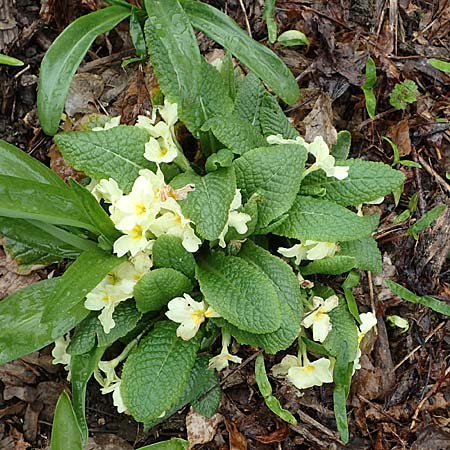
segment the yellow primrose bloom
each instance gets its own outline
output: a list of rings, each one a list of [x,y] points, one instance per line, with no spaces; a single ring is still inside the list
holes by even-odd
[[[303,243],[301,242],[289,248],[278,248],[278,252],[284,256],[290,258],[295,257],[295,264],[299,265],[302,260],[319,260],[324,258],[333,256],[339,248],[336,243],[328,242],[320,242],[312,240],[307,240]]]
[[[67,348],[70,343],[70,332],[66,336],[62,336],[54,342],[55,345],[53,351],[52,349],[52,354],[53,358],[52,363],[54,365],[59,364],[63,364],[66,371],[69,372],[68,377],[70,381],[70,369],[71,355],[67,353]]]
[[[103,127],[96,127],[92,128],[92,131],[103,131],[108,130],[112,128],[116,127],[120,125],[121,116],[119,115],[120,116],[110,118],[104,125]]]
[[[239,364],[242,362],[242,358],[235,355],[230,354],[228,351],[228,347],[231,341],[231,337],[230,333],[226,331],[222,331],[222,349],[220,354],[211,358],[207,367],[215,369],[219,372],[229,366],[229,362],[233,362]]]
[[[362,344],[361,343],[365,336],[370,330],[376,326],[377,322],[375,315],[371,312],[370,312],[360,314],[361,324],[359,327],[358,340],[358,344]],[[361,368],[360,360],[362,353],[359,345],[357,352],[354,362],[353,367],[353,373]]]
[[[339,301],[337,296],[333,295],[325,300],[323,298],[316,296],[313,297],[314,310],[305,316],[302,323],[305,328],[313,327],[313,339],[319,342],[323,342],[331,330],[332,326],[328,312],[338,306]]]
[[[228,231],[229,227],[235,228],[238,233],[243,234],[247,232],[248,228],[247,223],[251,220],[251,216],[245,213],[240,212],[236,211],[242,206],[242,197],[240,189],[236,189],[235,195],[229,209],[228,219],[226,224],[219,236],[219,247],[226,248],[225,237]]]
[[[194,337],[202,324],[206,318],[220,317],[211,307],[207,307],[203,301],[197,302],[189,294],[184,294],[183,297],[177,297],[171,300],[168,304],[168,310],[165,315],[171,320],[181,324],[177,329],[177,336],[182,338],[184,340],[188,340]]]

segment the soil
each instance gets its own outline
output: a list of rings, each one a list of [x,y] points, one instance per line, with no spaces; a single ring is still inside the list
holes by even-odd
[[[412,222],[438,204],[449,203],[450,186],[447,175],[450,171],[450,76],[426,64],[429,57],[450,61],[450,3],[446,0],[330,0],[277,0],[276,17],[280,33],[291,28],[303,31],[311,41],[310,46],[285,48],[277,44],[270,46],[281,56],[297,78],[302,91],[300,101],[285,110],[297,128],[304,134],[314,112],[320,115],[315,124],[326,134],[330,126],[352,132],[352,156],[392,163],[393,151],[383,137],[388,136],[397,144],[401,158],[421,163],[422,169],[400,165],[407,181],[398,207],[390,196],[383,205],[369,206],[382,215],[377,239],[385,260],[381,277],[363,273],[355,296],[361,309],[375,311],[379,320],[376,332],[365,350],[349,396],[350,443],[344,447],[337,436],[332,407],[332,391],[328,386],[300,393],[288,385],[271,379],[280,402],[300,419],[297,426],[286,425],[269,412],[257,390],[253,372],[254,349],[243,346],[238,351],[244,362],[237,370],[222,372],[224,391],[220,420],[213,440],[197,449],[284,449],[396,449],[439,450],[450,449],[450,324],[448,318],[421,306],[403,302],[382,284],[384,279],[391,278],[420,295],[431,295],[443,301],[450,301],[450,215],[449,210],[416,239],[405,234]],[[72,174],[52,148],[52,140],[41,131],[36,114],[36,94],[40,60],[56,37],[75,18],[101,7],[98,0],[0,0],[0,51],[25,61],[22,68],[0,67],[0,137],[38,158],[65,177]],[[150,67],[138,63],[120,68],[123,57],[134,55],[125,22],[110,33],[97,39],[80,68],[66,107],[74,121],[91,112],[121,114],[123,123],[132,123],[136,116],[149,108],[149,92],[155,84]],[[55,401],[62,389],[70,389],[63,370],[51,365],[50,347],[0,368],[0,450],[47,449]],[[118,415],[109,396],[102,396],[95,382],[91,382],[88,392],[87,413],[93,449],[130,449],[173,437],[186,437],[186,409],[147,433],[126,415]],[[268,45],[261,0],[210,0],[213,5],[227,11],[245,29],[249,28],[254,38]],[[2,295],[62,268],[55,265],[27,275],[18,275],[4,254],[0,252],[0,282]],[[365,60],[370,54],[377,64],[377,114],[371,119],[366,114],[363,91]],[[407,79],[416,81],[421,95],[403,111],[395,110],[388,101],[394,84]],[[418,208],[406,222],[392,223],[417,192]],[[394,314],[407,319],[411,327],[406,332],[388,325],[386,318]],[[199,35],[202,50],[207,56],[218,50],[213,42]],[[265,359],[268,367],[280,361],[282,355]]]

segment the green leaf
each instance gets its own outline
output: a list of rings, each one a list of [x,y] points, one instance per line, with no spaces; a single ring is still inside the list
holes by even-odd
[[[283,46],[287,47],[304,45],[307,46],[310,44],[309,40],[304,33],[297,30],[289,30],[282,33],[278,38],[278,42]]]
[[[141,25],[140,20],[143,15],[143,11],[135,7],[132,7],[131,15],[129,24],[129,28],[130,36],[132,40],[137,55],[139,59],[143,59],[147,56],[147,52],[143,30]]]
[[[373,238],[369,237],[369,238],[360,239],[341,243],[340,255],[345,255],[353,257],[356,259],[355,266],[357,269],[370,271],[374,274],[379,274],[382,270],[382,256],[376,242]]]
[[[44,322],[48,320],[50,323],[54,316],[68,312],[75,307],[80,304],[87,294],[95,288],[113,268],[120,264],[123,260],[114,255],[109,254],[97,249],[92,249],[82,253],[76,261],[72,263],[60,278],[61,282],[55,290],[45,310],[45,315]]]
[[[266,143],[263,137],[255,127],[248,121],[240,117],[235,113],[231,113],[227,115],[219,115],[214,117],[206,122],[202,129],[203,131],[211,130],[215,137],[223,144],[237,154],[243,154],[252,149],[263,146]]]
[[[346,362],[353,362],[356,356],[359,344],[358,341],[358,331],[353,317],[349,311],[345,300],[339,297],[339,305],[328,313],[331,319],[332,329],[323,343],[324,348],[333,356],[338,358],[345,352],[346,358]]]
[[[152,251],[152,257],[155,268],[172,268],[182,273],[187,277],[191,279],[195,278],[195,262],[194,255],[183,248],[181,239],[175,236],[167,235],[161,235],[154,243]]]
[[[116,307],[113,313],[113,317],[115,325],[107,335],[104,331],[103,327],[98,319],[98,312],[93,312],[76,327],[70,343],[66,351],[72,355],[81,355],[89,352],[96,344],[100,347],[107,347],[126,335],[135,328],[142,315],[136,308],[134,300],[129,300],[119,303]]]
[[[211,154],[207,159],[205,165],[205,169],[207,173],[216,171],[220,168],[227,168],[232,166],[233,158],[234,160],[234,155],[232,151],[228,149],[224,148],[215,153]]]
[[[263,17],[266,22],[269,40],[271,44],[275,43],[277,36],[277,23],[275,19],[275,0],[264,0],[264,6]]]
[[[64,391],[60,396],[57,403],[54,416],[52,429],[50,450],[65,450],[69,448],[72,450],[82,450],[83,446],[82,439],[80,431],[71,402],[67,393]]]
[[[170,101],[178,104],[180,118],[194,135],[198,137],[201,127],[208,118],[220,113],[226,113],[232,110],[233,104],[226,87],[218,71],[203,60],[190,22],[184,11],[177,0],[146,0],[145,4],[149,17],[144,27],[147,45],[151,56],[151,61],[163,92]]]
[[[351,148],[351,143],[352,137],[350,132],[346,130],[342,130],[337,133],[337,143],[332,146],[331,150],[331,154],[339,161],[343,161],[347,159]]]
[[[4,175],[51,185],[58,187],[63,191],[68,189],[67,185],[51,170],[43,164],[34,158],[30,156],[25,152],[1,139],[0,141],[1,162],[0,167],[0,175]]]
[[[75,20],[59,35],[47,51],[41,64],[40,71],[37,102],[39,121],[45,133],[51,135],[56,133],[72,78],[92,43],[100,35],[111,30],[119,23],[130,15],[130,10],[121,6],[113,6],[90,13]]]
[[[354,296],[353,295],[352,288],[356,287],[359,283],[361,278],[359,272],[352,270],[348,275],[342,286],[347,304],[348,309],[359,325],[361,322],[357,304]]]
[[[281,325],[277,330],[271,333],[261,334],[255,334],[243,331],[236,327],[229,325],[231,333],[239,343],[260,347],[270,354],[274,354],[287,348],[293,343],[298,336],[301,328],[300,324],[303,317],[303,300],[304,294],[300,289],[298,281],[290,266],[279,258],[258,246],[251,241],[247,241],[243,246],[238,256],[243,258],[255,267],[261,269],[270,280],[277,292],[281,307]]]
[[[258,227],[263,228],[289,210],[293,204],[299,191],[307,155],[306,151],[303,146],[292,144],[285,144],[253,149],[234,161],[236,173],[237,185],[241,189],[244,200],[248,200],[255,193],[262,197],[258,210]]]
[[[150,429],[169,418],[188,404],[191,404],[198,413],[211,418],[217,411],[220,404],[221,396],[221,390],[219,386],[219,379],[216,371],[208,368],[208,365],[211,355],[206,354],[198,356],[192,369],[188,382],[184,391],[173,406],[166,413],[163,417],[159,417],[152,422],[144,424],[145,429]]]
[[[85,250],[96,244],[91,241],[83,239],[64,230],[50,225],[21,219],[13,219],[4,217],[0,217],[0,234],[5,237],[3,245],[8,255],[17,262],[20,268],[25,270],[30,268],[34,265],[47,264],[60,261],[64,259],[76,259],[80,253],[80,250]],[[74,238],[73,245],[67,243],[67,239],[61,239],[57,236],[60,232]],[[82,243],[86,245],[81,249]]]
[[[296,80],[283,61],[268,48],[252,39],[229,17],[215,8],[204,3],[188,0],[183,0],[183,6],[193,26],[203,32],[233,54],[254,73],[269,85],[272,90],[286,103],[292,105],[299,99],[299,89]]]
[[[138,309],[142,312],[157,311],[164,307],[171,300],[176,297],[180,297],[185,293],[192,293],[192,284],[190,280],[180,272],[171,268],[161,268],[152,270],[147,273],[139,280],[134,289],[134,295]]]
[[[70,362],[71,378],[73,402],[73,410],[81,433],[83,445],[86,445],[88,438],[89,432],[85,414],[86,389],[87,385],[105,350],[105,348],[97,347],[88,353],[81,355],[72,355]]]
[[[348,177],[342,180],[338,180],[333,177],[324,177],[319,186],[326,188],[325,200],[329,200],[345,206],[367,203],[381,197],[385,196],[403,184],[405,178],[402,172],[392,169],[387,165],[382,163],[362,160],[358,159],[350,159],[345,161],[345,165],[350,167]]]
[[[195,184],[195,190],[189,193],[185,200],[180,201],[183,213],[194,222],[196,233],[203,238],[212,241],[218,239],[228,220],[229,210],[236,191],[236,180],[233,168],[223,168],[210,173],[203,177],[198,176],[194,174],[183,174],[175,178],[171,183],[173,187],[178,188],[190,183]]]
[[[36,283],[14,293],[0,302],[0,365],[37,350],[51,343],[69,331],[85,318],[89,312],[80,304],[68,311],[64,311],[64,300],[54,296],[63,284],[60,277]],[[55,302],[52,306],[57,309],[57,313],[50,317],[44,312],[51,302]]]
[[[20,60],[10,56],[0,53],[0,64],[12,66],[23,66],[24,64],[24,62]]]
[[[406,234],[413,236],[417,240],[420,233],[432,225],[432,223],[436,220],[445,212],[447,208],[445,204],[441,204],[436,206],[429,211],[422,217],[413,225],[408,229]]]
[[[374,60],[370,56],[367,58],[365,72],[366,77],[365,82],[361,87],[364,93],[365,97],[366,105],[366,109],[370,118],[372,118],[375,116],[376,108],[376,98],[374,93],[373,88],[376,83],[377,79],[376,74],[376,68]]]
[[[266,90],[256,75],[249,73],[241,83],[237,92],[234,109],[237,116],[245,120],[255,127],[259,129],[261,107],[263,99],[266,94]]]
[[[266,93],[262,102],[260,114],[260,124],[264,137],[280,134],[283,137],[287,139],[294,139],[300,135],[289,121],[278,103],[272,95]]]
[[[173,406],[186,388],[196,357],[196,353],[199,347],[200,339],[196,338],[187,341],[177,338],[176,333],[177,324],[166,321],[160,321],[155,327],[139,344],[135,350],[131,353],[124,365],[122,376],[121,392],[126,406],[137,421],[147,423],[157,418]],[[145,393],[142,391],[145,386]]]
[[[433,58],[429,59],[426,62],[435,68],[446,73],[450,73],[450,62],[448,62]]]
[[[288,411],[282,408],[280,403],[277,398],[272,395],[272,388],[270,384],[267,376],[265,367],[264,362],[264,358],[261,353],[256,359],[255,364],[255,376],[258,387],[263,397],[266,404],[271,411],[283,420],[289,423],[293,424],[297,424],[297,421],[293,415]]]
[[[277,228],[272,232],[279,235],[304,241],[309,239],[324,242],[338,242],[354,240],[370,236],[372,229],[370,221],[365,218],[360,216],[333,202],[309,197],[298,196],[294,204],[289,212],[289,217]]]
[[[348,272],[356,266],[356,258],[349,256],[344,256],[339,254],[334,256],[314,261],[303,267],[302,266],[300,270],[303,276],[308,276],[312,274],[320,274],[339,275]]]
[[[113,178],[125,192],[129,192],[135,180],[139,175],[140,170],[152,167],[151,163],[144,158],[145,144],[149,140],[150,136],[147,131],[137,127],[125,126],[119,126],[103,131],[90,131],[70,132],[58,134],[54,139],[65,159],[76,169],[97,180]]]
[[[444,302],[432,297],[428,296],[418,296],[404,287],[398,284],[391,280],[386,280],[386,283],[391,290],[400,297],[404,300],[413,303],[420,304],[429,308],[438,313],[448,316],[450,316],[450,305]]]
[[[207,303],[228,322],[245,331],[258,334],[276,331],[281,326],[280,309],[280,302],[276,291],[270,279],[259,269],[240,258],[232,256],[225,256],[221,253],[214,253],[198,260],[197,277],[203,294]]]
[[[348,422],[347,418],[346,401],[347,397],[345,387],[340,385],[336,385],[333,391],[334,412],[337,426],[341,440],[345,443],[348,443],[349,437]]]
[[[144,447],[139,448],[138,450],[187,450],[189,446],[189,442],[183,439],[177,438],[172,438],[170,440],[152,444]]]
[[[33,219],[47,223],[59,225],[66,225],[83,228],[95,232],[95,228],[81,210],[75,197],[71,191],[66,191],[62,190],[58,187],[51,185],[14,177],[0,175],[0,216],[23,219]]]
[[[401,83],[397,83],[394,88],[389,97],[389,102],[395,109],[400,110],[406,110],[407,104],[417,102],[418,88],[415,82],[411,80],[406,80]]]

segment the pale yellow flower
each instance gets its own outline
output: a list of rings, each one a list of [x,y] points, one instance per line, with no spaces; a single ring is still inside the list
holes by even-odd
[[[317,296],[313,297],[314,310],[307,314],[303,320],[303,326],[307,328],[313,327],[313,338],[315,341],[322,342],[325,340],[332,328],[331,321],[328,312],[337,307],[339,303],[338,297],[334,295],[325,300],[322,298]]]

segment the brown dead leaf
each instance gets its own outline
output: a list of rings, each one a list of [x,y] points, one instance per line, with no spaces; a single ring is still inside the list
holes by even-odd
[[[94,438],[89,438],[88,443],[85,450],[132,450],[133,448],[127,441],[120,437],[116,435],[107,433],[108,434],[103,434],[95,434]]]
[[[244,435],[240,432],[235,424],[231,421],[225,420],[226,427],[229,434],[229,440],[230,450],[247,450],[248,444],[247,440]]]
[[[429,427],[420,432],[418,438],[411,447],[411,450],[446,450],[450,449],[450,434],[440,429],[432,427]]]
[[[16,428],[12,427],[10,431],[10,437],[13,439],[14,443],[14,450],[25,450],[31,447],[31,445],[24,441],[23,436],[23,434],[19,432]]]
[[[77,171],[66,162],[56,145],[52,145],[49,151],[50,163],[50,168],[61,178],[66,181],[70,178],[72,178],[79,182],[85,177],[84,173]]]
[[[271,433],[267,435],[260,435],[255,437],[256,440],[264,444],[267,444],[283,442],[285,440],[289,433],[289,428],[285,422],[280,422],[281,427],[277,429]]]
[[[410,136],[408,118],[394,124],[389,128],[388,135],[393,141],[397,146],[401,157],[408,156],[411,152],[412,149],[411,144]]]
[[[187,437],[189,442],[189,449],[193,448],[195,445],[208,443],[212,441],[217,431],[218,425],[223,421],[223,417],[219,413],[210,418],[198,414],[191,408],[186,418]]]
[[[0,246],[0,299],[1,299],[26,286],[40,280],[39,275],[34,272],[29,271],[25,273],[21,273],[16,263],[5,253]],[[0,244],[2,242],[0,238]]]
[[[305,132],[305,138],[307,142],[312,142],[316,136],[322,136],[328,145],[329,147],[337,142],[337,132],[333,125],[333,114],[331,102],[329,95],[323,92],[317,99],[311,112],[304,118]]]
[[[97,100],[101,95],[104,89],[104,81],[100,75],[89,73],[80,73],[75,75],[71,83],[67,97],[65,108],[66,113],[71,117],[73,117],[77,114],[85,114],[97,112],[95,104]]]

